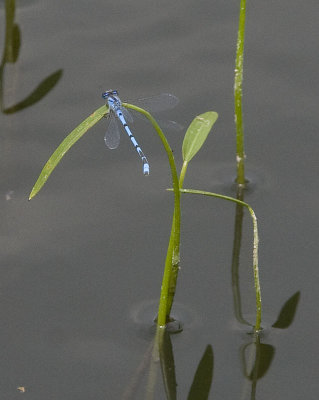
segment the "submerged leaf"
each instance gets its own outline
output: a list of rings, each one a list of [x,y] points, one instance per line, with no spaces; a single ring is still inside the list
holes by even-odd
[[[30,194],[29,199],[30,200],[37,194],[46,182],[50,175],[61,160],[64,155],[80,138],[106,114],[108,110],[104,104],[103,106],[98,109],[94,112],[72,131],[62,142],[51,156],[43,168],[38,179],[35,184]]]
[[[49,76],[40,83],[33,92],[29,95],[23,100],[15,105],[5,109],[3,112],[6,114],[11,114],[21,110],[27,107],[31,106],[41,100],[49,91],[53,89],[60,79],[64,70],[60,69]]]
[[[183,161],[189,162],[195,155],[200,149],[204,143],[212,127],[216,121],[218,117],[217,112],[209,111],[198,116],[192,121],[185,135],[182,147]]]

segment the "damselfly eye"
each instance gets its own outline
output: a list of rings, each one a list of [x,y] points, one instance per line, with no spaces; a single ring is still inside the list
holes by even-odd
[[[102,98],[106,99],[110,96],[112,95],[116,95],[116,96],[118,95],[118,91],[116,90],[109,90],[103,93],[102,94]]]

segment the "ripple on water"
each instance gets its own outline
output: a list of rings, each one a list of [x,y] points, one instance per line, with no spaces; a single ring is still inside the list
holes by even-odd
[[[154,333],[156,328],[156,320],[158,305],[158,300],[153,299],[143,301],[132,306],[130,310],[130,318],[136,326],[140,328],[142,332],[147,335]],[[167,324],[167,329],[169,333],[178,333],[182,331],[184,326],[187,326],[187,329],[193,328],[199,326],[199,319],[197,314],[192,310],[191,310],[184,305],[180,303],[174,303],[172,315],[172,321]]]
[[[234,197],[236,193],[236,168],[234,164],[225,163],[221,163],[213,167],[211,179],[209,181],[209,190],[213,192],[224,193],[230,196]],[[245,190],[245,194],[247,194],[247,202],[249,197],[264,196],[264,191],[270,190],[273,184],[271,176],[265,169],[255,165],[248,164],[246,167],[246,172],[247,184]]]

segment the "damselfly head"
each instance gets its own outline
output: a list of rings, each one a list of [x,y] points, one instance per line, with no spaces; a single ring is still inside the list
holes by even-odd
[[[107,90],[106,92],[102,93],[102,98],[107,99],[108,97],[113,95],[118,96],[118,91],[116,90]]]

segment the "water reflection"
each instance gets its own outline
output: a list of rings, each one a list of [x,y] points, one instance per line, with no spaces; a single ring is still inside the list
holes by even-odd
[[[13,64],[17,62],[19,55],[21,44],[21,31],[18,24],[15,21],[15,14],[16,4],[15,0],[5,0],[5,19],[6,23],[4,48],[1,61],[0,70],[0,109],[5,114],[12,114],[25,108],[32,106],[43,98],[54,88],[61,78],[62,74],[62,69],[60,69],[51,74],[39,83],[39,85],[27,96],[24,99],[13,105],[6,107],[5,102],[4,86],[5,70],[6,64]]]
[[[124,400],[142,398],[153,400],[158,397],[159,385],[163,387],[166,400],[173,400],[178,399],[177,386],[189,387],[187,400],[195,400],[208,399],[212,386],[215,366],[213,348],[209,343],[199,361],[197,368],[194,372],[192,382],[178,382],[173,346],[170,333],[166,330],[154,327],[154,336],[131,380],[120,399]],[[245,343],[239,347],[239,352],[241,361],[243,380],[240,399],[257,400],[257,382],[268,373],[275,355],[275,347],[271,344],[265,342],[266,332],[269,337],[270,330],[257,332],[252,331],[245,335]],[[278,317],[271,329],[287,329],[293,322],[296,314],[301,292],[297,292],[288,299],[280,310]],[[145,384],[143,397],[137,392],[141,387],[141,381],[143,377],[147,376]],[[238,290],[235,297],[240,301],[240,296]],[[244,324],[254,327],[245,320]],[[161,379],[158,375],[161,370]],[[241,310],[236,304],[237,310]]]
[[[295,317],[300,298],[300,291],[298,291],[288,299],[282,307],[282,308],[275,323],[272,326],[273,328],[284,329],[288,328],[292,323]]]
[[[271,367],[275,354],[275,347],[270,343],[265,343],[265,333],[270,331],[263,329],[256,332],[253,325],[244,316],[242,305],[239,281],[239,265],[242,237],[244,210],[242,205],[236,204],[235,224],[233,246],[232,269],[232,283],[234,310],[235,318],[246,329],[245,343],[240,346],[239,350],[242,367],[243,382],[242,399],[253,400],[257,399],[257,382],[266,375]],[[158,329],[154,333],[155,337],[152,348],[147,351],[149,362],[147,367],[144,358],[143,365],[148,371],[148,377],[145,390],[147,400],[153,400],[158,394],[158,372],[160,363],[164,391],[167,399],[172,400],[177,399],[177,386],[189,387],[188,400],[208,399],[213,380],[214,360],[212,346],[208,344],[199,363],[192,382],[177,382],[173,347],[169,330]],[[299,290],[291,296],[283,305],[276,320],[270,329],[286,329],[293,323],[297,310],[300,298]],[[244,201],[245,191],[244,187],[239,187],[237,193],[237,200]],[[130,397],[122,397],[127,399]]]
[[[240,352],[242,363],[243,373],[245,377],[250,383],[250,389],[247,394],[245,389],[242,398],[245,399],[255,400],[256,398],[257,383],[259,379],[263,377],[267,372],[270,366],[274,356],[275,349],[272,345],[263,343],[261,341],[261,337],[260,333],[254,333],[252,341],[246,344],[241,347]]]
[[[251,332],[252,339],[241,347],[240,352],[242,363],[243,375],[250,384],[249,390],[247,390],[247,385],[244,385],[245,389],[242,394],[243,399],[256,400],[257,383],[259,379],[266,375],[270,367],[275,354],[275,348],[270,344],[262,343],[261,339],[264,332]],[[239,279],[239,265],[243,225],[244,209],[242,205],[236,203],[234,234],[231,272],[232,278],[232,286],[234,309],[234,313],[235,317],[239,323],[247,326],[255,327],[251,323],[246,320],[243,315]],[[295,317],[300,297],[299,291],[294,294],[285,302],[280,311],[276,321],[271,328],[286,329],[291,325]],[[236,198],[244,202],[245,187],[238,185]]]
[[[39,0],[18,0],[16,3],[17,8],[26,8],[31,6],[39,2]],[[0,0],[0,8],[4,8],[7,1],[8,0]]]
[[[241,244],[244,212],[244,207],[236,202],[236,204],[233,245],[232,258],[232,265],[231,269],[232,283],[232,289],[233,297],[234,311],[235,317],[239,323],[245,325],[254,326],[246,320],[243,316],[241,302],[240,288],[239,281],[239,265]],[[241,201],[244,201],[244,188],[240,185],[238,185],[236,198]]]
[[[187,400],[207,399],[209,395],[213,379],[214,361],[213,350],[211,345],[207,345],[207,346],[196,371],[188,396]]]
[[[158,358],[161,366],[162,378],[167,400],[177,400],[177,388],[178,384],[176,379],[176,375],[173,348],[170,335],[167,331],[157,327],[152,356],[152,361],[150,366],[150,370],[145,399],[150,400],[154,400],[157,365]],[[188,393],[187,400],[193,400],[208,399],[212,384],[213,379],[214,361],[213,350],[211,345],[207,345],[196,370]]]

